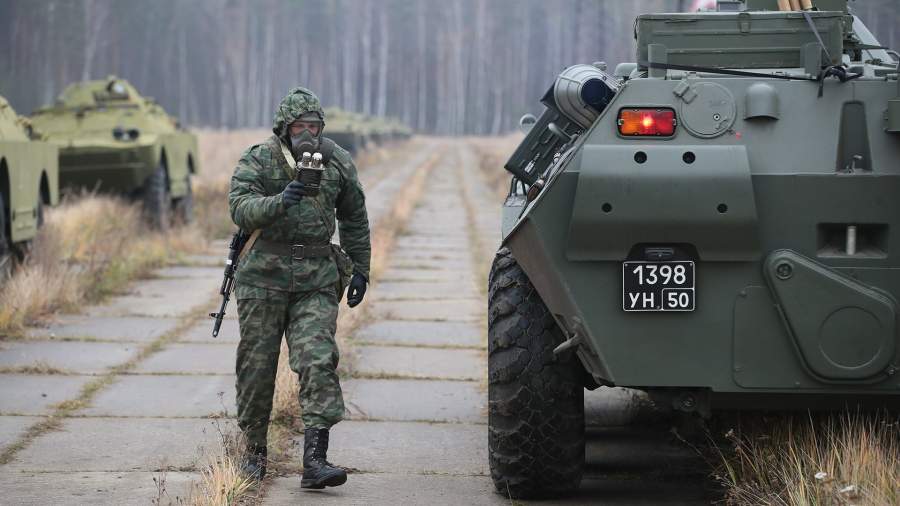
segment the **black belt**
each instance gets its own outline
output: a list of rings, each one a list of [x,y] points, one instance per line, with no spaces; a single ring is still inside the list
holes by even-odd
[[[288,244],[258,239],[254,245],[255,248],[262,252],[282,256],[289,256],[293,259],[328,257],[333,255],[332,244],[305,245],[297,244]]]

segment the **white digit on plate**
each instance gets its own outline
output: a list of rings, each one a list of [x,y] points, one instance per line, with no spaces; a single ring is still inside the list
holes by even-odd
[[[681,285],[686,282],[686,267],[683,265],[677,265],[674,270],[675,274],[674,275],[674,280],[676,284]]]
[[[672,267],[668,265],[661,266],[659,270],[660,275],[664,278],[663,284],[666,285],[670,283],[672,276]]]
[[[643,265],[639,265],[633,269],[633,274],[637,274],[638,278],[638,283],[639,285],[643,285]]]
[[[656,284],[658,280],[657,274],[657,266],[653,265],[650,265],[646,267],[650,270],[650,273],[647,279],[647,284],[652,285]]]

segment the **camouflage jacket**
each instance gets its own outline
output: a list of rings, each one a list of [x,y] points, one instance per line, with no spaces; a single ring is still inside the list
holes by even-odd
[[[265,142],[253,146],[243,153],[231,181],[229,196],[230,213],[235,224],[248,233],[261,228],[260,240],[289,244],[328,244],[334,234],[337,218],[340,243],[354,263],[354,270],[368,278],[371,251],[369,226],[363,189],[358,179],[356,169],[348,152],[337,146],[323,174],[321,192],[315,197],[305,197],[295,206],[285,209],[280,192],[291,182],[289,166],[280,148],[280,140],[274,135]],[[259,251],[253,248],[242,260],[236,275],[237,286],[252,286],[287,291],[306,291],[319,289],[337,282],[339,276],[335,258],[326,257],[295,259]]]

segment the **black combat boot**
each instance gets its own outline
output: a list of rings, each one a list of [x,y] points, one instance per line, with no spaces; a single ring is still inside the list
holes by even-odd
[[[248,445],[241,459],[240,466],[240,472],[244,477],[261,481],[265,476],[266,472],[267,454],[267,448],[264,446],[260,447],[253,445]]]
[[[301,488],[320,489],[330,486],[339,486],[345,483],[348,477],[344,470],[331,464],[326,461],[329,437],[329,428],[306,428],[304,434],[304,451],[303,460],[304,470],[301,481]]]

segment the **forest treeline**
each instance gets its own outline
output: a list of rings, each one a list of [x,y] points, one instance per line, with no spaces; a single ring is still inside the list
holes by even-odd
[[[373,115],[398,117],[420,132],[443,134],[482,134],[509,131],[524,112],[539,112],[538,100],[560,70],[573,63],[633,61],[633,18],[640,12],[688,10],[696,0],[152,0],[0,0],[0,92],[23,114],[52,101],[69,82],[115,74],[128,79],[188,125],[234,128],[269,126],[276,101],[292,86],[304,84],[317,92],[325,104]],[[883,41],[896,49],[900,30],[897,0],[856,0],[853,7]]]

